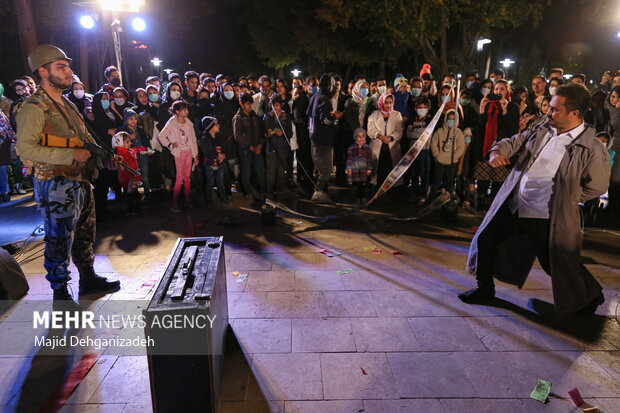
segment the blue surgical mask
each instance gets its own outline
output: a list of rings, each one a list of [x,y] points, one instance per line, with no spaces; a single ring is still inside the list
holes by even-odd
[[[417,97],[421,95],[422,89],[420,88],[412,88],[411,91],[411,93],[413,97]]]
[[[470,144],[471,142],[471,138],[472,140],[471,136],[466,136],[468,135],[464,136],[465,145],[466,144]]]
[[[234,96],[234,91],[225,91],[224,93],[224,97],[229,100],[233,98]]]
[[[450,101],[451,98],[449,94],[442,97],[442,102],[446,103]]]
[[[365,98],[366,97],[368,96],[368,92],[369,92],[368,88],[360,88],[360,95]]]
[[[471,89],[474,85],[475,82],[473,81],[468,80],[467,82],[466,80],[466,85],[467,89]]]
[[[313,95],[319,92],[319,87],[317,86],[312,86],[311,90],[311,94]]]
[[[463,98],[461,99],[459,100],[461,101],[459,101],[462,106],[467,106],[469,103],[470,102],[469,99]]]
[[[446,121],[446,125],[449,127],[447,128],[453,128],[455,124],[455,120],[453,119],[449,119]]]
[[[158,94],[154,93],[148,95],[148,99],[152,102],[156,102],[160,99],[159,98]]]
[[[110,101],[108,100],[101,100],[102,109],[107,110],[110,108]]]

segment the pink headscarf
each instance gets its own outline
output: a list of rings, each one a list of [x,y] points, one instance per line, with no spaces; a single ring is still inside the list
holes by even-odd
[[[391,97],[394,102],[394,98],[392,94],[388,92],[385,92],[379,97],[378,102],[378,107],[381,112],[385,117],[389,116],[392,110],[388,111],[385,110],[384,105],[384,101],[389,97]]]

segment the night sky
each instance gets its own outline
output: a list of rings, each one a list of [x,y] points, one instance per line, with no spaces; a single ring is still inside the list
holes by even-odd
[[[126,14],[119,15],[125,30],[122,34],[124,56],[129,75],[130,87],[135,88],[153,69],[149,61],[155,55],[164,61],[162,69],[170,67],[181,74],[188,69],[215,74],[224,73],[237,77],[249,73],[285,74],[290,77],[290,69],[298,68],[308,75],[307,60],[286,67],[280,72],[265,65],[254,48],[247,24],[252,18],[250,0],[235,0],[222,2],[189,0],[172,1],[147,0],[143,16],[147,23],[147,29],[138,35],[131,27],[131,16]],[[538,46],[544,67],[563,66],[580,70],[599,81],[602,70],[614,70],[620,68],[620,39],[615,36],[620,29],[620,1],[592,0],[551,0],[537,29],[527,24],[517,29],[494,29],[486,35],[493,39],[491,68],[499,66],[498,61],[506,57],[517,61],[517,67],[512,69],[514,77],[534,45]],[[79,76],[79,37],[82,31],[77,20],[84,10],[67,0],[31,0],[38,28],[39,43],[51,42],[63,48],[74,60],[74,68]],[[5,23],[0,29],[0,43],[16,47],[3,47],[0,51],[0,81],[6,84],[13,78],[25,73],[11,0],[0,0],[0,14]],[[115,64],[109,29],[111,14],[99,12],[97,27],[87,33],[90,53],[91,78],[100,75],[106,65]],[[415,48],[408,55],[386,66],[386,75],[389,80],[399,71],[409,77],[417,73],[425,57]],[[372,78],[377,74],[377,65],[348,67],[336,62],[328,62],[325,68],[344,74],[361,72]],[[130,40],[140,41],[149,46],[148,50],[132,49]],[[283,30],[274,37],[286,38],[287,32]],[[103,57],[104,61],[100,68],[97,59]],[[279,3],[271,0],[270,5]],[[457,34],[449,31],[450,36]]]

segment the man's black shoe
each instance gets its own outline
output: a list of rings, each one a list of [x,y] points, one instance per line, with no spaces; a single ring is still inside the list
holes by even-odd
[[[478,287],[473,289],[463,292],[458,295],[459,299],[464,302],[470,304],[481,303],[485,303],[491,301],[495,296],[495,290],[492,288],[484,288]]]
[[[575,315],[581,317],[585,317],[594,315],[598,307],[599,306],[604,303],[605,299],[603,294],[601,293],[600,295],[593,300],[587,305],[583,308],[576,312]]]
[[[81,306],[74,301],[70,293],[68,291],[66,284],[58,289],[53,290],[53,311],[74,312],[80,312],[83,310]]]
[[[104,294],[116,292],[120,290],[120,280],[110,281],[107,278],[97,275],[92,268],[87,268],[85,269],[80,269],[79,292],[80,296],[96,294]]]

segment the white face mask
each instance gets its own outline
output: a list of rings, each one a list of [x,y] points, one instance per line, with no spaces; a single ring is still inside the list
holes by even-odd
[[[77,89],[79,90],[74,90],[73,95],[78,99],[82,99],[84,97],[85,93],[85,91],[83,90]]]
[[[170,97],[174,100],[176,100],[180,98],[181,96],[181,92],[177,91],[171,91],[170,93]]]
[[[420,118],[424,118],[428,113],[429,109],[425,108],[419,108],[421,109],[416,109],[416,112]]]
[[[549,87],[549,93],[551,96],[555,96],[557,92],[558,87]]]
[[[385,86],[378,86],[377,89],[379,94],[382,94],[386,92],[387,91],[387,87]]]
[[[114,101],[115,105],[119,106],[123,106],[126,102],[126,99],[122,98],[115,98]]]
[[[482,87],[481,92],[483,96],[487,96],[490,92],[490,89],[488,88],[483,88]]]

